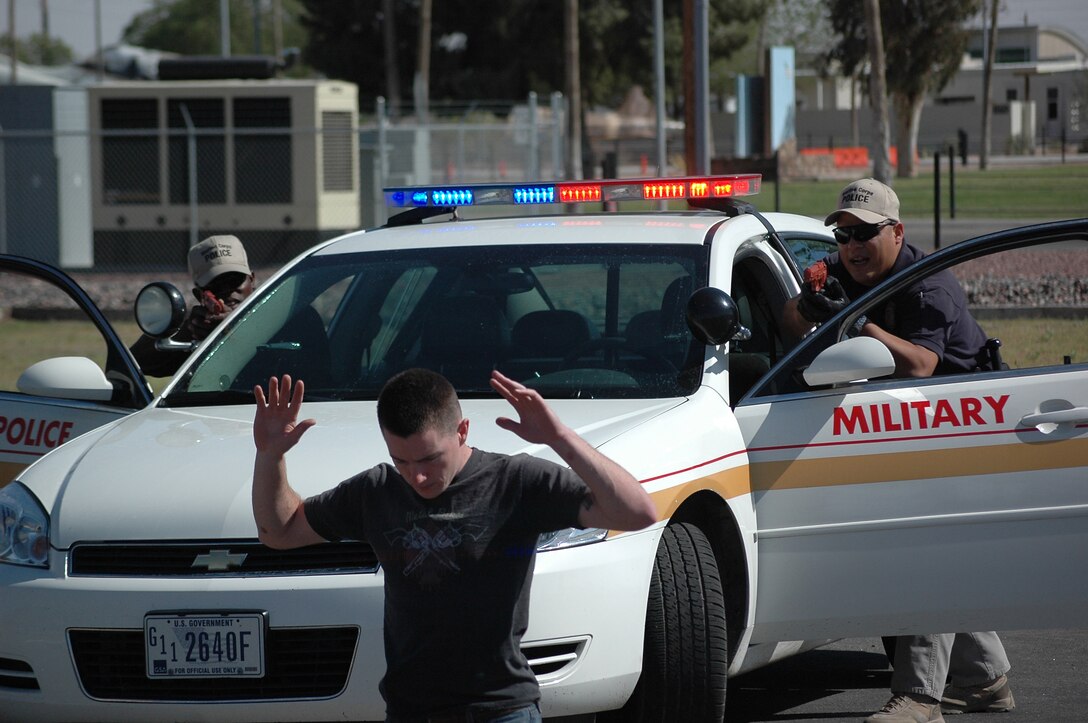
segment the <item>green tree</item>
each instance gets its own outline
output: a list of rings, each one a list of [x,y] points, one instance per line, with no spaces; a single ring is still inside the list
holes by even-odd
[[[814,58],[827,53],[832,44],[827,5],[826,0],[772,0],[760,29],[761,46],[768,47],[777,45],[794,47],[798,58]]]
[[[6,34],[0,37],[0,53],[16,57],[18,61],[29,64],[45,66],[56,66],[68,64],[73,61],[73,50],[62,40],[51,37],[47,37],[40,33],[35,33],[26,38],[15,38],[15,53],[11,52],[11,37]]]
[[[434,3],[429,89],[433,109],[442,99],[463,103],[472,100],[510,101],[523,99],[530,90],[543,96],[563,88],[563,3],[534,0],[507,0],[501,4],[490,0],[443,0]],[[419,18],[419,0],[302,0],[305,10],[302,22],[311,34],[303,55],[312,66],[329,76],[356,82],[363,100],[389,95],[383,55],[383,6],[393,6],[395,34],[394,54],[402,77],[409,77],[415,68]],[[621,0],[579,0],[579,27],[582,95],[585,105],[617,106],[633,84],[653,89],[652,3]],[[730,57],[746,44],[752,32],[752,24],[759,21],[771,0],[710,0],[710,54],[715,63]],[[665,0],[666,28],[666,86],[671,90],[681,87],[683,36],[681,21],[682,0]],[[401,83],[401,101],[410,102],[410,88]],[[668,100],[674,110],[682,99],[672,95]],[[711,83],[719,88],[712,71]]]
[[[135,16],[123,32],[123,41],[136,46],[187,55],[219,55],[221,50],[219,3],[206,0],[154,0],[153,6]],[[267,2],[255,3],[251,0],[229,0],[230,46],[232,55],[254,54],[259,43],[261,55],[272,55],[275,44],[274,37],[273,6]],[[280,0],[278,7],[282,8],[283,43],[285,47],[301,47],[307,42],[307,34],[299,22],[302,6],[301,0]],[[255,18],[255,10],[261,14]]]
[[[964,22],[979,11],[981,0],[961,0],[955,3],[944,0],[883,0],[879,3],[886,59],[887,85],[894,104],[897,121],[896,143],[898,152],[897,175],[901,177],[916,176],[917,133],[924,101],[928,95],[937,93],[945,87],[959,68],[968,37]],[[867,61],[867,37],[864,15],[858,12],[857,0],[828,0],[832,27],[836,36],[836,44],[828,54],[828,59],[837,62],[845,75],[854,75]]]

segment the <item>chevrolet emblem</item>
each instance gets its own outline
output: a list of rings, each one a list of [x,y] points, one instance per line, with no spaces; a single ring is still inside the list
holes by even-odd
[[[197,555],[194,560],[191,567],[204,567],[210,571],[226,571],[233,567],[240,567],[244,562],[247,557],[247,553],[239,553],[233,554],[227,549],[212,549],[206,554]]]

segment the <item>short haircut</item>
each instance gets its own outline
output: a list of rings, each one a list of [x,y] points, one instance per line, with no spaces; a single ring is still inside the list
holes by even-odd
[[[399,372],[387,381],[379,394],[377,408],[378,421],[382,430],[401,438],[406,438],[428,429],[434,429],[441,432],[455,432],[462,418],[461,410],[455,389],[445,377],[428,369],[414,368]]]

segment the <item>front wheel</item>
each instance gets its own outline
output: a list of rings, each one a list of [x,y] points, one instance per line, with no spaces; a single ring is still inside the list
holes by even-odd
[[[722,723],[725,710],[728,658],[724,596],[720,575],[710,542],[699,527],[682,523],[666,527],[657,551],[648,598],[642,673],[634,692],[622,710],[599,716],[602,721],[641,723]]]

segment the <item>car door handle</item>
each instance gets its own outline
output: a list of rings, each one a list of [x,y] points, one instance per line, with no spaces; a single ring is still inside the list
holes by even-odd
[[[1023,426],[1037,426],[1043,424],[1075,423],[1088,422],[1088,407],[1077,407],[1073,408],[1025,415],[1018,423]]]

